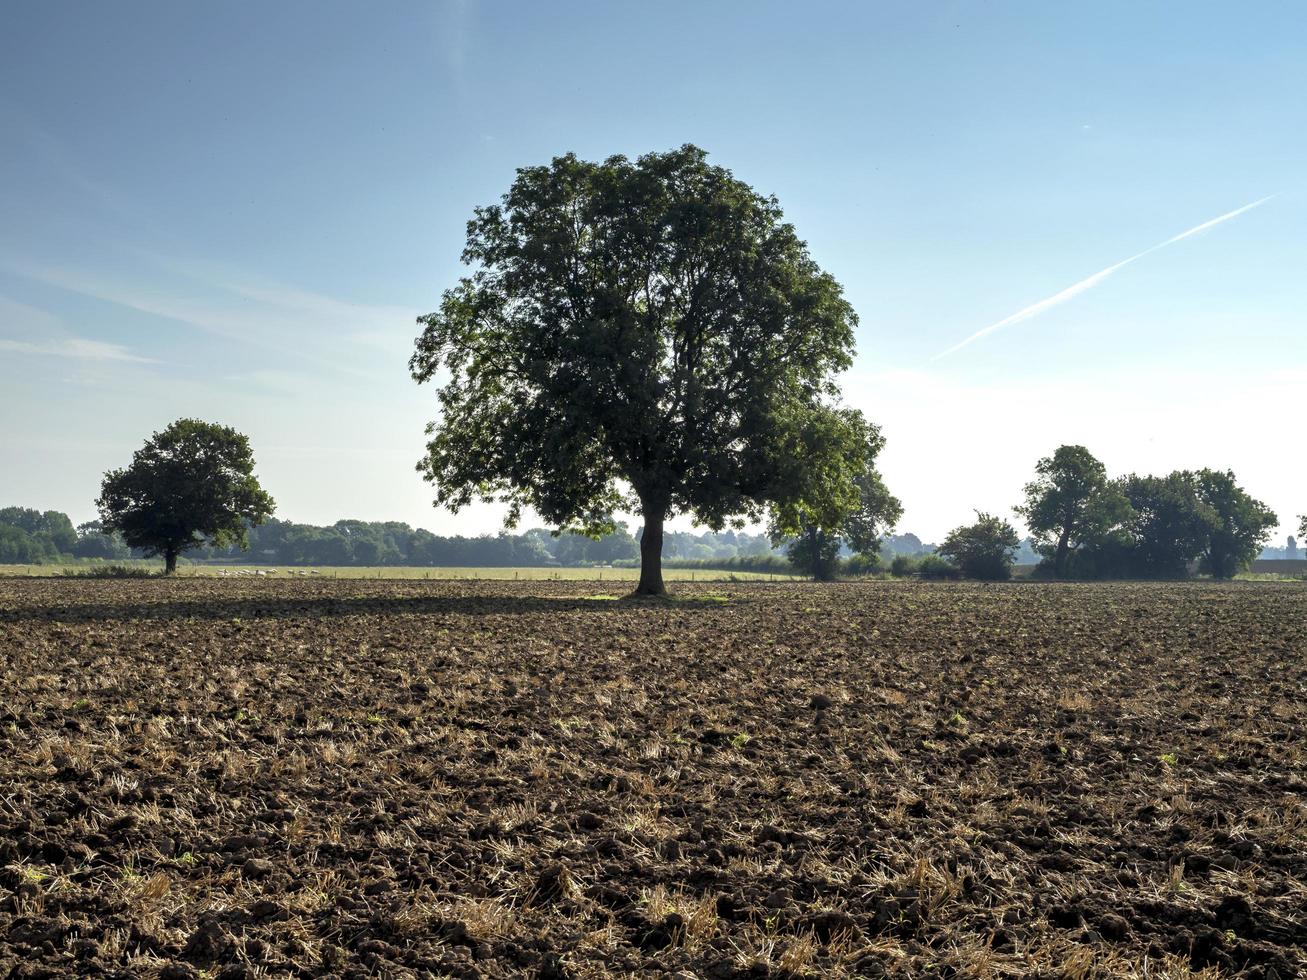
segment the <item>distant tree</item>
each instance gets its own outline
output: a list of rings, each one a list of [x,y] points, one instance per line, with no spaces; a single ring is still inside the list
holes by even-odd
[[[1052,456],[1039,460],[1036,466],[1036,479],[1025,486],[1025,502],[1015,510],[1025,521],[1036,541],[1036,549],[1051,561],[1054,574],[1061,579],[1070,576],[1072,557],[1077,549],[1100,540],[1129,516],[1129,505],[1119,489],[1108,481],[1105,466],[1083,446],[1065,445],[1058,448]]]
[[[438,396],[442,411],[419,469],[436,488],[436,502],[455,511],[476,499],[506,501],[510,528],[527,506],[560,529],[594,533],[612,530],[617,510],[642,514],[640,593],[661,594],[663,528],[668,516],[688,512],[714,530],[785,503],[784,516],[845,513],[862,454],[850,413],[830,407],[839,394],[833,376],[851,363],[856,317],[836,281],[815,264],[774,198],[759,195],[692,145],[678,150],[593,163],[570,154],[520,171],[502,204],[475,210],[462,259],[476,270],[445,293],[439,310],[419,319],[424,328],[409,367],[418,383],[446,377]]]
[[[588,541],[584,551],[585,560],[592,563],[609,564],[619,561],[626,561],[637,558],[639,554],[639,546],[625,523],[618,523],[614,531],[595,540]]]
[[[1202,560],[1202,569],[1218,579],[1230,579],[1248,567],[1279,522],[1278,517],[1263,503],[1253,498],[1237,485],[1233,472],[1202,469],[1195,476],[1197,497],[1213,515]]]
[[[966,577],[984,580],[1005,580],[1011,577],[1011,569],[1020,540],[1014,528],[1000,517],[977,511],[977,521],[971,525],[959,527],[951,531],[939,547],[939,554],[951,559]]]
[[[35,533],[42,528],[41,512],[32,508],[9,506],[0,509],[0,525],[16,528],[28,535]]]
[[[192,419],[180,419],[152,437],[134,455],[129,467],[106,473],[97,503],[104,532],[119,532],[131,547],[142,549],[148,555],[163,555],[167,573],[175,572],[178,555],[208,542],[222,547],[233,542],[246,544],[248,527],[264,522],[273,512],[274,500],[262,489],[253,473],[254,462],[247,438],[231,428]]]
[[[77,541],[77,534],[71,521],[65,513],[49,510],[42,512],[31,508],[8,507],[0,509],[0,524],[17,528],[35,541],[41,542],[38,546],[46,556],[52,558],[72,553]]]
[[[825,523],[815,515],[800,513],[793,516],[788,526],[798,525],[799,533],[789,538],[785,531],[786,523],[774,517],[771,532],[774,546],[786,543],[786,556],[794,567],[820,581],[830,581],[836,577],[840,553],[846,546],[866,567],[878,563],[882,534],[892,529],[902,515],[902,504],[888,490],[875,464],[885,442],[878,427],[867,423],[863,440],[865,457],[862,469],[852,478],[855,490],[847,512]]]
[[[0,524],[0,563],[11,564],[33,564],[57,561],[59,556],[46,534],[29,534],[18,526],[7,524]]]
[[[1299,551],[1296,538],[1291,534],[1287,539],[1285,553],[1285,557],[1292,560],[1299,558]],[[1307,524],[1307,518],[1303,521]]]
[[[130,557],[130,549],[119,535],[105,533],[100,521],[91,521],[77,526],[77,541],[73,549],[74,556],[80,558],[119,559]]]
[[[1125,526],[1128,539],[1123,566],[1115,574],[1154,578],[1185,578],[1189,573],[1189,566],[1203,555],[1218,521],[1218,515],[1199,495],[1196,475],[1189,471],[1177,471],[1163,477],[1130,475],[1118,481],[1118,486],[1130,504],[1133,514]]]
[[[881,546],[882,555],[893,557],[898,555],[913,556],[935,551],[935,546],[924,544],[919,537],[909,532],[902,534],[890,534],[885,537]]]

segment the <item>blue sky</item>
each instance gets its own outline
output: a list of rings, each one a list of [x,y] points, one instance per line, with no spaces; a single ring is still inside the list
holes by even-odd
[[[1064,442],[1084,442],[1116,472],[1227,465],[1289,525],[1307,506],[1307,470],[1300,433],[1307,369],[1307,8],[1298,3],[725,3],[154,3],[10,5],[0,44],[0,504],[56,507],[88,520],[103,470],[124,463],[149,433],[186,414],[226,422],[251,435],[263,481],[289,520],[402,519],[449,533],[495,530],[494,507],[450,515],[430,509],[431,492],[414,471],[435,395],[407,379],[414,316],[433,308],[456,277],[466,218],[507,190],[515,169],[569,150],[591,159],[697,143],[762,192],[775,193],[819,262],[840,280],[861,317],[858,359],[844,390],[886,430],[885,477],[907,507],[901,529],[936,538],[980,508],[1008,513],[1037,458]],[[1053,305],[938,359],[961,340],[1157,244],[1271,194],[1264,204],[1143,257]]]

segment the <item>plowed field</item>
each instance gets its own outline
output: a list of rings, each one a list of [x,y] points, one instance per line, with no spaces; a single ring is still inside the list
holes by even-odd
[[[0,580],[0,977],[569,976],[1296,977],[1307,973],[1307,588],[1287,584],[1014,586],[892,584],[679,586],[675,603],[612,602],[584,583],[230,581]]]

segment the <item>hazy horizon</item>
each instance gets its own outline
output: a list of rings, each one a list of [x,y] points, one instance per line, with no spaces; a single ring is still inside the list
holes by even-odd
[[[124,465],[151,433],[186,415],[231,425],[248,435],[279,518],[322,525],[344,518],[403,521],[446,535],[497,531],[498,508],[438,512],[416,470],[435,396],[407,376],[415,323],[458,278],[466,219],[507,190],[515,170],[570,151],[591,159],[697,144],[761,193],[774,193],[817,261],[840,281],[860,318],[857,362],[843,380],[846,401],[880,425],[888,440],[879,468],[906,510],[897,528],[934,541],[981,509],[1009,516],[1038,460],[1065,442],[1087,445],[1114,474],[1225,467],[1281,517],[1271,543],[1282,543],[1307,507],[1307,462],[1283,429],[1302,413],[1307,380],[1307,204],[1300,175],[1307,171],[1307,9],[1288,3],[1240,11],[1221,4],[1103,4],[1075,12],[1039,4],[661,6],[658,12],[585,4],[226,5],[204,8],[136,2],[110,6],[16,6],[0,39],[0,321],[0,504],[56,509],[88,521],[104,470]]]

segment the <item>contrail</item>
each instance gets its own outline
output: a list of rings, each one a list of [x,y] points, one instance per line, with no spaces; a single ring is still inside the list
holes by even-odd
[[[1121,268],[1143,257],[1236,217],[1265,203],[1277,195],[1273,194],[1200,224],[1147,249],[1114,264],[1062,290],[976,332],[958,343],[933,357],[932,361],[938,360],[966,347],[975,341],[1000,329],[1035,316],[1097,285]]]

